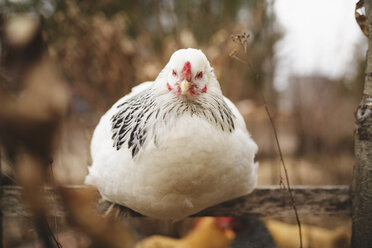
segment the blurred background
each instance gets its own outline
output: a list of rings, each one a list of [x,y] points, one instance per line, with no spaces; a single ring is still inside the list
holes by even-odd
[[[22,95],[22,86],[16,83],[29,65],[27,61],[32,60],[33,52],[39,50],[55,68],[58,75],[71,98],[68,117],[63,120],[52,159],[52,172],[54,180],[64,184],[82,184],[90,161],[89,147],[91,135],[101,115],[117,100],[141,82],[154,80],[176,49],[190,47],[199,48],[205,53],[214,68],[224,94],[235,103],[245,118],[248,129],[259,146],[259,185],[278,185],[280,178],[280,164],[273,131],[264,106],[266,101],[274,119],[292,185],[349,185],[352,181],[354,129],[354,112],[361,98],[364,75],[364,68],[367,40],[355,20],[354,13],[356,1],[265,0],[236,1],[222,0],[183,1],[165,0],[159,1],[141,0],[136,2],[107,0],[103,1],[9,0],[0,0],[1,30],[0,54],[1,58],[0,77],[0,86],[16,95]],[[6,244],[10,247],[21,245],[24,240],[33,240],[28,219],[9,218],[4,220]],[[16,56],[5,34],[25,34],[30,30],[38,34],[37,38],[28,49],[32,52]],[[343,226],[349,231],[350,225],[349,220],[337,217],[329,219],[311,219],[303,221],[328,228]],[[14,174],[8,160],[2,155],[2,184],[14,184]]]

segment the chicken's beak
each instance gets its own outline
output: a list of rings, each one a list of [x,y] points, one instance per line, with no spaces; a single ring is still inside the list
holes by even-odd
[[[187,93],[190,88],[191,85],[190,82],[185,79],[180,83],[181,94],[184,95]]]

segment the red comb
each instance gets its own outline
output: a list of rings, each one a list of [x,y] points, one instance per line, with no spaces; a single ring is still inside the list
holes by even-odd
[[[232,226],[234,218],[230,217],[217,217],[216,219],[216,223],[217,227],[221,230],[225,230],[229,228],[232,228]]]
[[[187,81],[191,81],[192,76],[191,73],[191,65],[189,61],[187,61],[184,65],[183,69],[181,73],[181,77],[182,79],[186,79]]]

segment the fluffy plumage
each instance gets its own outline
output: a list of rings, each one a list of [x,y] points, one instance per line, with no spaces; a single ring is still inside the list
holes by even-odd
[[[154,82],[146,82],[134,88],[131,93],[120,99],[101,119],[94,132],[91,144],[92,163],[85,183],[96,186],[105,199],[130,208],[147,216],[165,219],[180,219],[210,206],[252,192],[257,179],[254,156],[258,148],[246,129],[243,118],[231,101],[223,97],[219,84],[207,59],[199,49],[182,49],[175,52],[168,63]]]

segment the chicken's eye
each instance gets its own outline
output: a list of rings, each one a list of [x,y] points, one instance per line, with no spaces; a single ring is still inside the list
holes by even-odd
[[[177,76],[177,74],[175,70],[173,70],[172,73],[173,76]]]
[[[203,72],[199,72],[195,77],[195,78],[200,79],[203,77]]]

